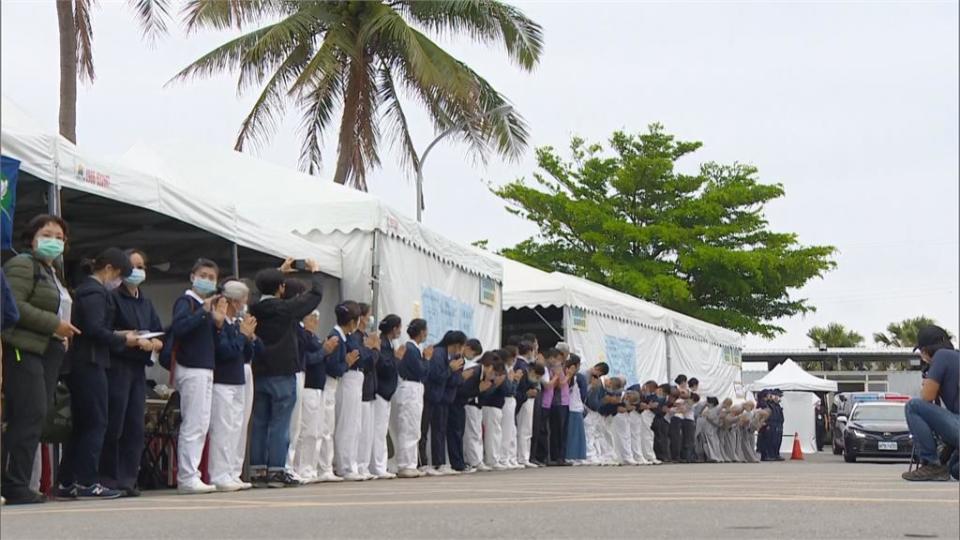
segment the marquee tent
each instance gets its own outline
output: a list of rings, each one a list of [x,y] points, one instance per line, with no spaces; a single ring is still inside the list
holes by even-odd
[[[671,311],[651,303],[581,278],[558,272],[545,272],[509,259],[498,257],[504,268],[503,309],[554,307],[563,308],[563,334],[572,347],[583,354],[588,364],[605,360],[611,367],[611,372],[625,375],[630,383],[648,380],[665,381],[680,373],[701,379],[701,394],[720,397],[733,397],[735,385],[740,379],[739,356],[742,341],[739,334]]]
[[[374,196],[237,152],[180,144],[157,145],[138,143],[124,154],[122,162],[151,170],[174,185],[191,187],[228,202],[253,220],[289,231],[318,244],[336,246],[341,252],[343,263],[342,297],[372,303],[379,316],[394,312],[406,321],[418,316],[428,320],[432,340],[439,340],[441,331],[458,328],[481,340],[486,348],[497,346],[500,338],[501,312],[499,303],[502,269],[498,262],[468,247],[460,245],[400,214]]]
[[[216,199],[201,198],[190,185],[173,185],[140,168],[122,165],[85,151],[58,134],[44,129],[20,108],[4,97],[0,106],[0,152],[19,161],[21,170],[38,179],[56,186],[56,193],[68,189],[147,210],[189,225],[253,251],[279,257],[290,256],[316,259],[325,273],[338,278],[343,274],[339,250],[308,242],[289,233],[254,221],[239,213],[234,207],[221,203]],[[170,233],[170,239],[157,238],[164,232],[154,227],[149,233],[156,242],[172,245],[171,251],[188,248],[192,237],[181,231]],[[119,230],[136,230],[146,218],[142,215],[131,214],[131,220],[118,224]],[[121,213],[119,208],[100,205],[97,210],[103,214],[90,216],[92,221],[107,221],[112,212]],[[117,233],[104,233],[104,238],[118,239]]]
[[[780,452],[791,453],[794,433],[799,435],[803,452],[808,453],[816,452],[815,406],[819,400],[813,392],[837,392],[838,386],[836,382],[814,376],[804,370],[791,359],[787,359],[772,370],[765,376],[750,385],[749,389],[754,392],[766,389],[779,389],[785,392],[781,403],[784,413],[784,429]]]

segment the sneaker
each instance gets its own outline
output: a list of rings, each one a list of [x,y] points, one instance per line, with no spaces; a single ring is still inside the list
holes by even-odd
[[[523,464],[522,463],[523,467],[530,469],[535,469],[540,467],[534,463],[530,462],[528,462]]]
[[[423,474],[419,470],[410,468],[400,470],[397,474],[397,477],[403,479],[419,478]]]
[[[74,483],[70,485],[59,485],[56,490],[55,495],[55,499],[60,500],[72,500],[77,499],[78,493],[78,485]]]
[[[238,482],[230,482],[215,485],[217,492],[234,492],[239,491],[243,489],[243,485]]]
[[[240,482],[238,482],[241,486],[241,490],[248,490],[252,488],[253,488],[253,484],[249,482],[238,481]]]
[[[377,474],[376,477],[377,479],[386,480],[396,479],[398,475],[388,472],[382,472],[384,473]]]
[[[77,485],[77,499],[115,499],[123,496],[124,492],[119,490],[110,489],[98,483],[87,487]]]
[[[21,491],[18,490],[13,493],[8,494],[8,498],[2,503],[6,505],[12,505],[41,504],[46,502],[46,498],[43,494],[27,489]]]
[[[216,491],[216,487],[211,485],[206,484],[201,481],[198,481],[194,484],[187,484],[178,486],[177,490],[179,494],[187,495],[194,494],[202,494],[211,493]]]
[[[426,467],[420,472],[422,472],[424,476],[443,476],[442,472],[432,467]]]
[[[911,471],[903,472],[902,479],[910,481],[946,481],[950,480],[950,474],[947,466],[938,464],[928,464]]]
[[[331,471],[322,474],[318,478],[318,482],[342,482],[343,478],[337,475]]]
[[[473,474],[477,472],[477,468],[470,466],[466,466],[464,470],[460,471],[458,471],[462,474]]]
[[[476,470],[480,472],[489,472],[493,470],[491,467],[483,463],[481,463],[476,466]]]
[[[493,465],[491,468],[494,471],[504,471],[509,469],[509,467],[508,466],[503,464],[498,463]]]
[[[362,481],[365,479],[363,475],[354,472],[350,472],[342,476],[343,480],[348,481]]]
[[[362,476],[364,481],[374,480],[377,479],[377,476],[372,474],[368,472],[364,472],[359,474]]]
[[[268,480],[266,475],[252,475],[251,478],[251,486],[255,489],[259,489],[268,488]]]
[[[462,474],[460,471],[454,469],[449,465],[444,465],[440,467],[439,471],[444,475],[450,476],[454,476]]]
[[[123,492],[123,497],[131,498],[140,497],[141,493],[136,487],[132,487],[130,488],[121,488],[122,494]]]
[[[286,471],[279,471],[268,474],[267,481],[267,486],[270,488],[275,488],[298,487],[302,485],[302,482]]]

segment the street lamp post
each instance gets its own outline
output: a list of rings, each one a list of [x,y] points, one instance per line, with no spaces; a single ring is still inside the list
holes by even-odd
[[[421,156],[420,156],[416,165],[417,219],[418,223],[422,222],[422,211],[424,207],[423,200],[423,163],[429,153],[436,144],[449,135],[464,128],[471,119],[453,125],[438,135],[426,148]],[[503,105],[483,113],[479,118],[485,118],[490,116],[494,116],[512,111],[513,107],[509,105]]]

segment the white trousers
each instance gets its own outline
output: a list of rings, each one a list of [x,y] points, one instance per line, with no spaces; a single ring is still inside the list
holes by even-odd
[[[236,453],[234,455],[235,460],[232,466],[233,474],[233,480],[240,483],[243,470],[248,446],[249,434],[249,426],[251,418],[254,396],[254,387],[253,374],[251,364],[247,363],[244,367],[245,382],[243,386],[243,415],[240,433],[237,443]]]
[[[465,464],[472,467],[479,465],[483,461],[484,453],[482,434],[482,413],[481,409],[469,404],[465,408],[465,414],[466,420],[463,441],[463,452]]]
[[[176,365],[175,370],[175,385],[180,395],[182,421],[179,431],[177,451],[178,457],[178,467],[177,480],[179,486],[194,486],[202,482],[199,467],[210,423],[213,391],[213,370]]]
[[[605,417],[601,415],[597,424],[597,437],[600,444],[600,462],[612,463],[617,461],[617,453],[614,442],[613,417]]]
[[[302,397],[301,426],[293,465],[296,473],[303,480],[312,480],[318,478],[318,473],[322,435],[324,431],[325,417],[325,391],[311,388],[304,388]]]
[[[337,391],[339,380],[328,376],[323,393],[323,421],[318,442],[318,450],[319,456],[318,471],[319,475],[332,474],[335,454],[334,434],[335,434]]]
[[[377,395],[373,403],[372,451],[369,462],[369,472],[374,475],[381,476],[387,472],[387,461],[388,457],[387,438],[391,415],[391,402],[383,399],[381,396]]]
[[[516,411],[516,399],[512,397],[507,397],[502,409],[501,428],[501,434],[500,465],[512,465],[517,463],[517,440]]]
[[[339,382],[337,390],[336,411],[336,428],[334,436],[337,471],[341,476],[353,473],[359,473],[359,448],[362,423],[362,398],[363,374],[359,371],[351,370],[344,373]]]
[[[502,409],[495,407],[482,407],[483,438],[484,464],[490,467],[501,463],[502,431]]]
[[[633,458],[629,414],[625,413],[621,413],[610,418],[611,426],[614,436],[614,443],[616,450],[617,461],[622,464],[628,464],[635,463]]]
[[[601,440],[598,429],[598,425],[602,420],[599,414],[591,410],[587,410],[584,420],[584,427],[586,438],[586,461],[589,463],[599,463],[603,455]]]
[[[535,400],[528,398],[521,406],[516,416],[517,444],[517,454],[516,459],[518,464],[525,465],[529,462],[531,451],[532,434],[534,410]]]
[[[358,452],[357,471],[361,474],[370,474],[369,468],[372,456],[373,448],[374,420],[374,401],[362,401],[360,410],[361,412],[361,426],[358,444]]]
[[[643,421],[639,412],[631,412],[627,414],[630,433],[631,452],[632,460],[643,465],[649,462],[643,454],[642,445],[642,429]]]
[[[392,407],[391,438],[394,443],[395,457],[398,470],[417,469],[417,463],[418,445],[421,432],[421,418],[423,411],[423,384],[417,382],[400,380],[396,392],[392,398]]]
[[[649,462],[656,462],[657,460],[654,448],[654,433],[652,429],[652,424],[656,415],[651,411],[647,410],[640,413],[640,435],[641,451],[645,460]]]
[[[211,483],[218,486],[230,484],[236,481],[234,468],[237,461],[238,440],[243,439],[244,391],[244,385],[213,384],[208,450],[208,470]]]
[[[290,442],[285,465],[285,469],[289,472],[295,471],[295,456],[299,443],[299,438],[301,430],[302,403],[305,386],[305,373],[301,371],[296,373],[296,399],[291,416],[290,427]]]

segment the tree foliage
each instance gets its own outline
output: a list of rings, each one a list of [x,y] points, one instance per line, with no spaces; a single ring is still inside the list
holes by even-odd
[[[548,271],[555,270],[577,275],[701,319],[741,332],[771,337],[784,331],[773,320],[815,310],[806,299],[792,297],[790,292],[834,267],[832,246],[800,246],[796,234],[771,231],[763,213],[765,204],[784,195],[782,185],[760,183],[757,168],[744,164],[703,163],[694,173],[679,172],[676,162],[700,149],[702,143],[677,140],[656,123],[640,134],[615,132],[609,142],[612,152],[576,137],[570,144],[571,160],[565,160],[551,147],[537,149],[538,171],[534,172],[535,186],[520,178],[493,191],[508,203],[508,210],[539,225],[539,235],[502,251],[505,256]]]
[[[807,332],[807,336],[815,347],[819,348],[830,347],[857,347],[863,344],[865,338],[855,331],[849,330],[841,324],[837,323],[830,323],[825,327],[813,327]]]
[[[921,327],[938,324],[932,319],[920,314],[920,316],[909,318],[899,322],[892,322],[886,328],[886,332],[873,333],[873,339],[875,343],[888,347],[902,347],[911,348],[915,346],[917,342],[917,333]]]
[[[430,1],[400,0],[389,1],[192,0],[186,6],[187,29],[255,28],[211,51],[180,72],[175,78],[211,77],[222,72],[239,72],[238,91],[259,87],[259,96],[242,124],[234,147],[240,151],[249,143],[262,143],[271,135],[290,100],[297,104],[302,112],[301,166],[312,173],[320,169],[322,142],[339,110],[338,158],[333,180],[366,190],[366,172],[380,164],[380,140],[385,131],[399,149],[401,164],[414,172],[419,167],[418,155],[409,130],[405,100],[424,107],[438,132],[454,126],[465,126],[456,133],[482,159],[491,149],[507,157],[516,157],[526,146],[528,134],[525,122],[514,110],[483,116],[487,112],[505,106],[508,101],[486,79],[436,44],[428,35],[463,35],[483,44],[502,44],[509,58],[522,69],[530,71],[539,63],[543,42],[541,27],[516,8],[499,1],[487,0]]]

